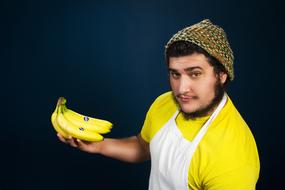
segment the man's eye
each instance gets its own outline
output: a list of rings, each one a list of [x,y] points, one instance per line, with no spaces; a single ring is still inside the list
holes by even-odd
[[[191,77],[196,78],[200,76],[201,74],[201,72],[193,72],[192,74],[191,72]]]
[[[170,72],[171,76],[174,78],[179,78],[180,76],[180,74],[175,72]]]

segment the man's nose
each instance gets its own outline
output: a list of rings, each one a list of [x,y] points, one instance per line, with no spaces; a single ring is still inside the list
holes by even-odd
[[[191,80],[189,78],[185,77],[181,77],[179,87],[179,93],[182,94],[189,92],[191,88]]]

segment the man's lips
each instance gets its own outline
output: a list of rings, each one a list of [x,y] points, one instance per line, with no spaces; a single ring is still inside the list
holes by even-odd
[[[186,103],[193,100],[199,98],[196,96],[182,95],[178,95],[177,97],[181,102]]]

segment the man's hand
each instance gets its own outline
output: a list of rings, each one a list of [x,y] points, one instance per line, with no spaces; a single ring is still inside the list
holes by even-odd
[[[93,153],[101,154],[105,156],[109,157],[128,162],[132,162],[133,163],[145,161],[150,159],[149,144],[142,139],[140,135],[128,137],[129,138],[118,139],[106,138],[102,141],[96,142],[89,142],[80,140],[72,137],[68,138],[64,138],[61,134],[57,134],[58,138],[63,142],[71,146],[79,149],[86,152]]]
[[[71,146],[79,149],[86,152],[93,153],[100,153],[100,144],[102,144],[102,141],[97,142],[93,142],[85,141],[71,137],[71,136],[68,138],[64,138],[61,134],[57,133],[57,135],[60,141],[67,144]]]

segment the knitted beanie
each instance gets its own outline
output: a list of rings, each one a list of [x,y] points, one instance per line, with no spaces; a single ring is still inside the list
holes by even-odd
[[[175,42],[180,41],[187,41],[195,44],[203,49],[218,60],[225,68],[229,76],[230,80],[234,80],[234,71],[233,64],[234,58],[233,53],[228,42],[226,34],[222,28],[218,26],[213,24],[208,18],[202,21],[189,27],[187,27],[179,31],[170,39],[165,47],[166,51],[170,45]]]

